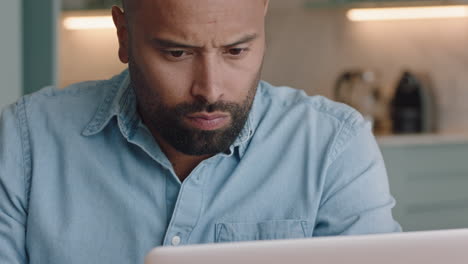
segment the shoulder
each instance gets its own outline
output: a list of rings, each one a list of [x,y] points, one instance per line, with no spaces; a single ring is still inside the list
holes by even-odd
[[[369,122],[365,120],[359,112],[351,107],[341,103],[335,102],[322,96],[309,96],[303,91],[287,87],[276,87],[262,81],[258,93],[261,107],[259,107],[256,115],[259,121],[258,129],[265,134],[277,133],[279,139],[282,139],[290,143],[295,141],[304,143],[308,143],[306,147],[325,151],[329,161],[333,160],[360,134],[371,134],[371,127]]]
[[[18,127],[23,135],[22,138],[28,139],[32,142],[41,143],[52,135],[56,138],[65,138],[73,135],[79,136],[91,121],[97,118],[106,118],[97,114],[103,115],[111,112],[114,100],[127,74],[120,74],[108,80],[94,81],[90,81],[74,84],[63,89],[58,89],[54,87],[46,87],[34,93],[21,97],[15,104],[11,105],[4,110],[6,115],[16,114],[13,118],[17,120]]]
[[[46,119],[53,123],[62,122],[74,122],[75,124],[83,126],[85,122],[89,122],[99,108],[105,105],[110,106],[114,97],[117,92],[122,81],[122,74],[114,77],[108,80],[93,81],[89,81],[73,84],[63,89],[59,89],[54,87],[46,87],[32,94],[27,95],[20,99],[17,105],[24,108],[30,122],[39,122]]]
[[[319,120],[322,122],[327,122],[339,124],[348,127],[359,127],[366,123],[363,117],[358,111],[347,105],[333,101],[325,97],[317,95],[315,96],[309,96],[304,91],[284,86],[273,86],[263,81],[260,86],[260,94],[264,105],[266,105],[265,111],[272,111],[279,110],[280,113],[298,113],[305,120],[313,121],[314,120]]]
[[[61,108],[63,107],[69,111],[75,108],[87,107],[100,104],[108,96],[113,92],[116,92],[121,82],[121,75],[118,75],[108,80],[89,81],[73,84],[62,89],[57,88],[53,86],[46,87],[32,94],[24,96],[24,100],[29,107],[35,107],[40,106],[44,109],[57,110],[55,107]],[[76,109],[81,111],[83,109]]]

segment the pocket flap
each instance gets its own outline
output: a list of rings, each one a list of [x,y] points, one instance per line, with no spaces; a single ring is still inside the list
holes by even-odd
[[[276,221],[269,221],[254,223],[218,223],[215,227],[216,236],[215,241],[218,242],[232,242],[241,241],[264,240],[287,239],[295,239],[308,237],[308,221],[300,220],[280,220]]]

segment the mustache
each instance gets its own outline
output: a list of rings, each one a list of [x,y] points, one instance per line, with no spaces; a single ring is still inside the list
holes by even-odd
[[[231,113],[237,111],[243,107],[238,104],[234,103],[221,101],[213,103],[209,103],[201,101],[197,101],[193,103],[183,103],[176,105],[173,109],[173,111],[180,115],[185,115],[193,113],[201,112],[205,112],[210,113],[219,111],[220,112],[229,112]]]

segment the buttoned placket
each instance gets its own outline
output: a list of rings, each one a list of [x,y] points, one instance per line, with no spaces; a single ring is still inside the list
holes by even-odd
[[[204,161],[197,166],[181,185],[170,221],[166,233],[163,244],[166,246],[177,246],[187,244],[189,243],[190,235],[197,224],[199,218],[203,207],[203,182],[206,177],[203,177],[204,171],[205,173],[207,166],[213,161],[209,159]],[[167,195],[174,196],[169,191]],[[174,172],[173,177],[177,178]]]

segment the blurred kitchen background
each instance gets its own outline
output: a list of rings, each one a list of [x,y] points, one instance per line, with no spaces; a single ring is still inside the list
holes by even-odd
[[[277,85],[286,85],[305,90],[309,95],[321,95],[352,105],[372,122],[388,168],[391,189],[398,203],[393,213],[406,231],[468,227],[468,117],[468,6],[459,6],[466,2],[398,0],[271,0],[267,23],[268,48],[264,66],[263,79]],[[46,85],[53,85],[63,88],[75,82],[109,78],[127,67],[118,61],[116,36],[110,17],[110,5],[119,4],[119,0],[50,0],[30,1],[7,0],[0,12],[1,50],[0,75],[3,85],[0,89],[0,108],[12,103],[20,96],[37,90]],[[396,7],[418,7],[418,10],[392,9]],[[384,11],[370,8],[386,8]],[[429,6],[440,6],[436,10]]]

